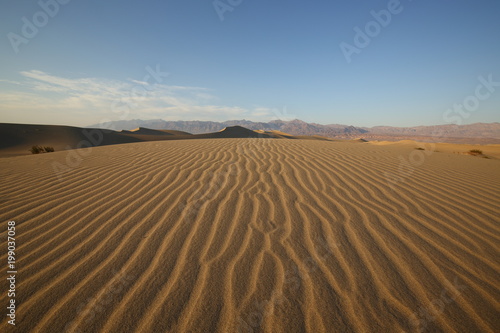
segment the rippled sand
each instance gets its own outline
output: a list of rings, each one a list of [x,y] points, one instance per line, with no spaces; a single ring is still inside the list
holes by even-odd
[[[1,332],[396,332],[500,332],[500,253],[500,160],[447,153],[417,153],[410,145],[376,145],[361,143],[265,139],[203,139],[197,140],[136,143],[79,150],[85,157],[79,160],[72,151],[0,159],[0,210],[3,221],[17,221],[17,316],[15,329],[6,323],[5,314],[0,327]],[[6,222],[1,229],[1,263],[6,263]],[[69,168],[56,175],[54,161]]]

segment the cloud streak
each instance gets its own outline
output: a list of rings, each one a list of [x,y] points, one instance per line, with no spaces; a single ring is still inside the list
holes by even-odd
[[[82,119],[86,115],[89,123],[105,119],[157,118],[187,120],[197,119],[204,120],[221,120],[241,118],[269,118],[273,116],[270,108],[257,107],[249,109],[238,106],[217,105],[217,96],[212,95],[208,88],[158,84],[130,79],[123,81],[98,78],[65,78],[37,70],[19,72],[22,77],[21,81],[1,80],[2,85],[9,87],[0,94],[0,109],[4,112],[23,112],[27,117],[41,118],[44,112],[50,111],[54,115],[60,114],[64,118],[70,120],[72,116]],[[127,112],[117,112],[117,105],[121,105],[121,109],[128,108]]]

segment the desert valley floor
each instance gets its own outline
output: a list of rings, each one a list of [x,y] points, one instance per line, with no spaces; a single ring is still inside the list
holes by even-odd
[[[7,325],[5,313],[0,325],[0,332],[283,332],[500,332],[500,158],[489,159],[447,152],[419,151],[409,144],[378,145],[367,143],[245,138],[239,139],[206,139],[134,143],[36,155],[0,158],[0,211],[3,222],[0,239],[2,268],[7,261],[6,221],[16,220],[17,261],[16,326]],[[8,289],[6,278],[2,278],[2,290]],[[1,294],[5,312],[6,294]]]

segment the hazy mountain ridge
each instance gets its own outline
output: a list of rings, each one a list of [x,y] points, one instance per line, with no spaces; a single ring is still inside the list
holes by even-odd
[[[166,121],[161,119],[147,120],[134,119],[134,120],[113,121],[87,126],[93,128],[105,128],[117,130],[131,130],[140,127],[155,129],[164,129],[184,131],[189,133],[198,134],[218,131],[229,126],[241,126],[253,130],[263,130],[267,131],[276,130],[295,135],[317,135],[335,137],[341,135],[351,134],[357,136],[368,131],[365,129],[352,126],[334,124],[328,125],[323,125],[312,123],[307,123],[297,119],[290,121],[275,120],[268,122],[255,122],[247,120],[233,120],[221,122],[205,121]]]
[[[358,137],[384,139],[385,134],[389,140],[394,137],[399,139],[407,137],[471,138],[500,140],[500,123],[478,123],[466,125],[458,125],[450,124],[446,125],[403,127],[382,126],[368,127],[359,127],[337,124],[331,124],[325,125],[305,122],[297,119],[289,121],[275,120],[268,122],[255,122],[248,120],[232,120],[223,122],[205,121],[168,121],[160,119],[148,120],[130,120],[114,121],[88,126],[95,128],[106,128],[118,130],[131,130],[140,127],[155,129],[163,129],[183,131],[195,134],[214,132],[219,131],[228,126],[241,126],[253,130],[263,130],[268,131],[275,130],[295,135],[318,135],[336,138],[349,138]]]

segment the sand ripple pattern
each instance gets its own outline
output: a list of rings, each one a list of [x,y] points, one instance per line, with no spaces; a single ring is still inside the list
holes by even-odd
[[[500,161],[435,153],[400,183],[388,185],[384,174],[400,172],[399,155],[411,152],[397,147],[378,147],[366,144],[297,140],[251,139],[211,139],[203,140],[140,143],[94,148],[81,164],[57,181],[50,163],[65,160],[67,152],[0,159],[0,210],[2,221],[17,220],[17,324],[14,330],[3,317],[0,331],[5,332],[311,332],[500,332],[500,266],[499,262],[500,226]],[[0,262],[6,263],[6,224],[2,224]],[[2,291],[7,289],[6,279],[2,279]]]

